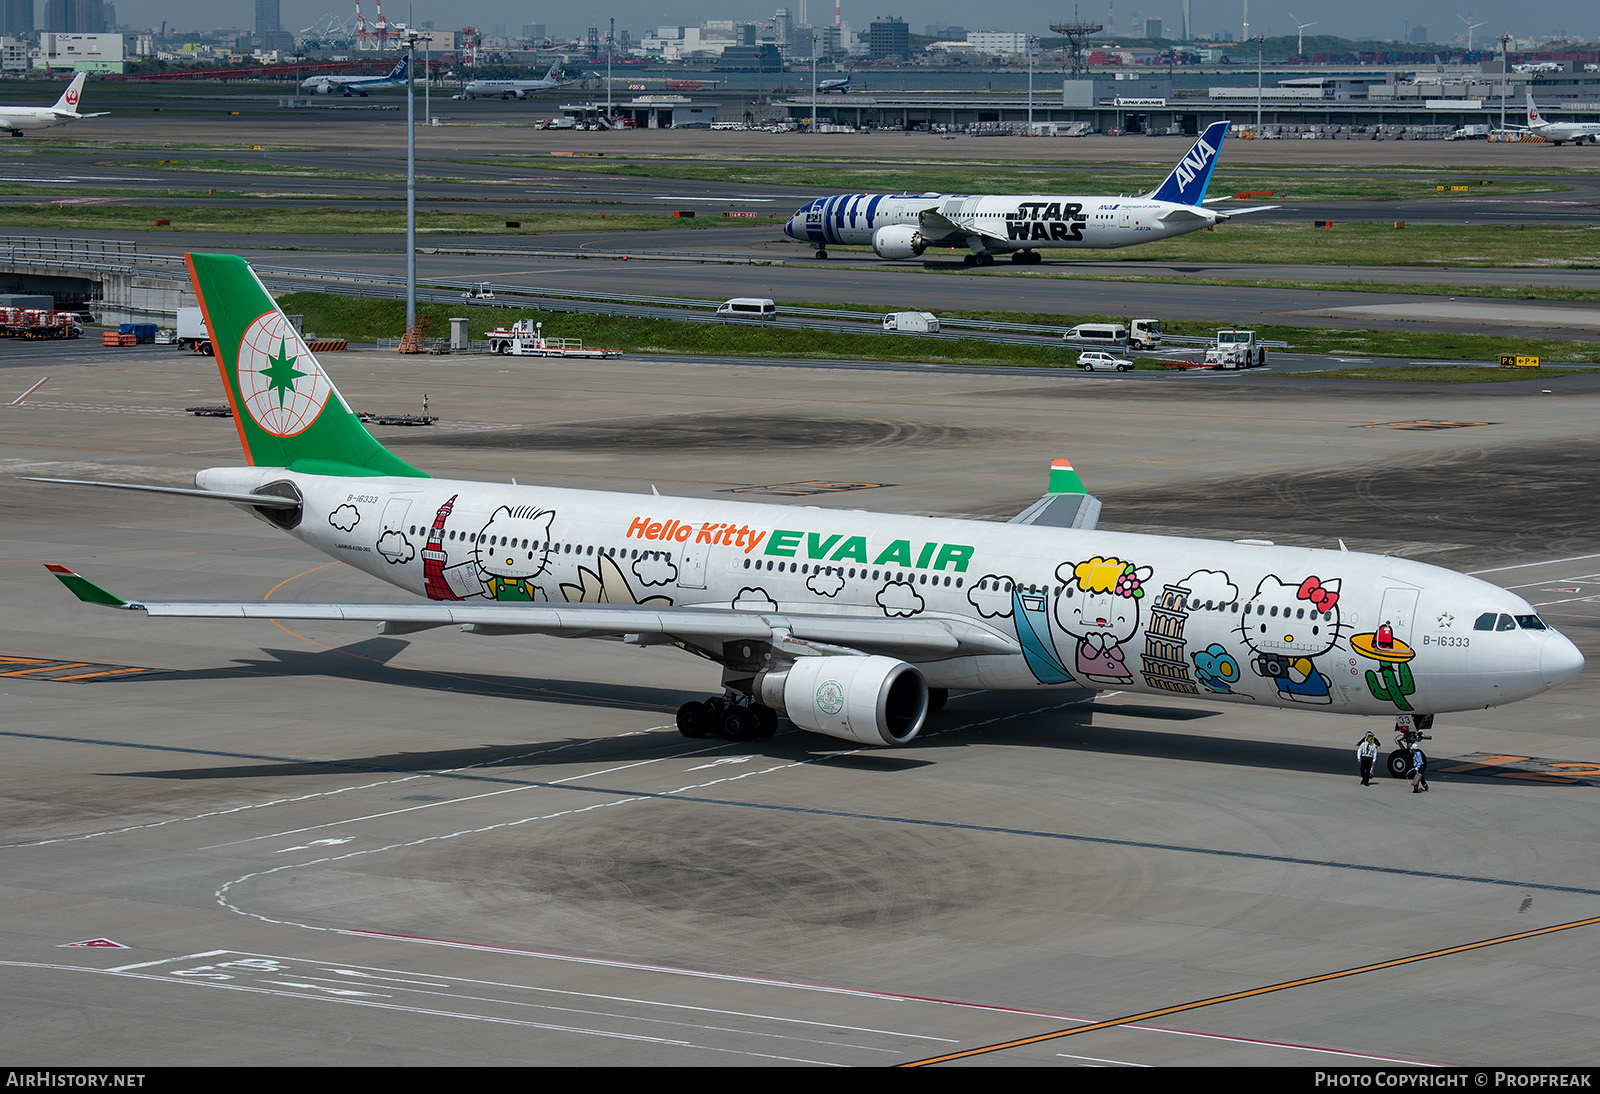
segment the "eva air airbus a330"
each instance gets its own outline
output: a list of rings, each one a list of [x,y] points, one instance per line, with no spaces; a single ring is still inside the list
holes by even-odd
[[[1100,507],[1063,460],[1051,472],[1050,493],[1007,523],[434,479],[389,452],[366,430],[246,263],[236,257],[196,254],[188,260],[249,465],[200,470],[195,489],[130,487],[221,500],[414,595],[396,602],[148,601],[117,597],[59,565],[49,567],[81,600],[161,616],[370,621],[390,635],[449,625],[480,635],[594,637],[677,646],[722,666],[722,692],[681,706],[678,727],[691,738],[715,732],[734,740],[771,734],[781,713],[802,729],[868,745],[905,745],[952,689],[1107,688],[1241,704],[1380,716],[1412,715],[1419,734],[1437,713],[1498,705],[1542,693],[1578,673],[1583,657],[1521,598],[1491,584],[1418,562],[1352,552],[1119,533],[1096,529]]]
[[[1042,249],[1115,249],[1202,230],[1241,214],[1274,208],[1270,205],[1221,211],[1205,206],[1207,188],[1230,123],[1224,120],[1209,126],[1153,193],[1130,196],[887,194],[838,194],[815,199],[798,209],[785,224],[785,235],[814,247],[818,259],[826,258],[829,245],[869,245],[881,259],[904,259],[922,255],[928,247],[966,247],[966,265],[990,265],[999,254],[1009,254],[1013,263],[1040,263]]]

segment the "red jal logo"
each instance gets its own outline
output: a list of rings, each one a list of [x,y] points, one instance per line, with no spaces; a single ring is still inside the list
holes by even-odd
[[[77,89],[68,89],[64,97],[67,104],[71,106],[75,106],[79,97]]]

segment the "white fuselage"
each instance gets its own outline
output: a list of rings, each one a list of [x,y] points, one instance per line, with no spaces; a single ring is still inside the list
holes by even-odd
[[[1567,141],[1581,142],[1586,140],[1593,143],[1600,139],[1600,123],[1576,123],[1566,122],[1558,123],[1546,122],[1529,126],[1534,134],[1554,143],[1563,143]]]
[[[431,479],[325,477],[268,468],[217,468],[196,476],[201,489],[248,492],[270,482],[292,482],[304,498],[303,515],[291,534],[342,562],[432,600],[653,604],[870,618],[962,619],[1012,641],[1019,652],[914,660],[930,686],[999,689],[1081,686],[1360,714],[1433,713],[1490,706],[1538,694],[1574,674],[1583,662],[1575,648],[1516,595],[1465,575],[1402,559],[1360,553],[849,511]]]
[[[463,94],[470,99],[479,96],[491,97],[496,96],[523,98],[530,92],[549,89],[559,86],[559,80],[476,80],[468,82],[463,89]]]
[[[874,235],[883,228],[904,226],[918,229],[926,245],[966,247],[989,253],[1061,248],[1112,249],[1209,228],[1221,218],[1206,208],[1134,197],[1033,195],[914,195],[847,194],[818,199],[801,208],[785,223],[786,236],[819,248],[829,245],[874,245]]]
[[[0,107],[0,132],[22,132],[53,127],[77,120],[78,116],[72,113],[58,112],[49,108]]]

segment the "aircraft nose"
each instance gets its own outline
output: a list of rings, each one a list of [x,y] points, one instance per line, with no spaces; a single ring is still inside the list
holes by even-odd
[[[1558,633],[1551,633],[1546,638],[1541,651],[1540,664],[1542,678],[1547,687],[1553,688],[1575,676],[1584,666],[1585,660],[1582,654],[1570,640]]]
[[[783,230],[785,235],[792,239],[800,239],[797,222],[799,218],[799,213],[791,215],[786,222]]]

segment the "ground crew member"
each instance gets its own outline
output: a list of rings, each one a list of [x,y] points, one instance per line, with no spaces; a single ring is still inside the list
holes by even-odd
[[[1411,778],[1414,793],[1426,792],[1429,788],[1425,777],[1426,757],[1419,744],[1412,745],[1411,760],[1412,765]]]
[[[1360,770],[1361,786],[1369,786],[1374,763],[1378,757],[1379,747],[1377,739],[1370,731],[1359,743],[1356,752]]]

